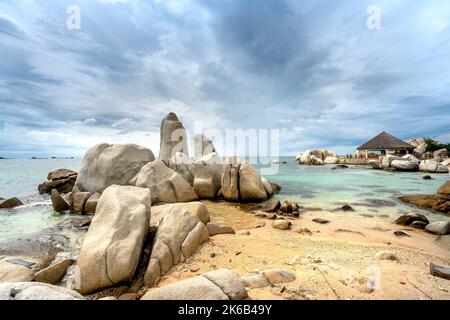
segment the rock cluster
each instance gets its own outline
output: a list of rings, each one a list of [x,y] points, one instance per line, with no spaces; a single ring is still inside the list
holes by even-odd
[[[38,186],[38,191],[42,194],[46,193],[50,193],[52,189],[56,189],[59,193],[66,193],[71,192],[75,184],[77,177],[77,172],[71,170],[65,169],[57,169],[57,170],[50,172],[47,177],[47,181],[44,182]]]
[[[401,157],[392,155],[384,156],[377,160],[369,160],[368,164],[372,166],[375,169],[381,169],[389,171],[419,171],[427,173],[448,173],[449,171],[448,165],[450,164],[450,161],[446,160],[443,162],[441,158],[437,158],[430,160],[423,160],[421,161],[413,155],[409,154]]]
[[[308,150],[298,155],[297,154],[296,160],[297,160],[299,164],[306,165],[316,165],[331,164],[335,164],[339,163],[339,158],[337,158],[336,153],[332,152],[328,150]]]

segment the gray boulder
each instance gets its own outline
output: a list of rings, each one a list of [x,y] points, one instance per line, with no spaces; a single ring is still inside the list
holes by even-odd
[[[430,173],[448,173],[449,171],[448,167],[441,164],[434,160],[425,160],[420,162],[419,169],[420,171]]]
[[[59,193],[66,193],[71,192],[75,184],[77,177],[77,172],[67,169],[58,169],[49,173],[47,177],[47,181],[45,181],[38,186],[38,190],[40,194],[46,193],[50,193],[52,189],[56,189]]]
[[[396,169],[400,171],[417,171],[419,168],[419,163],[414,161],[406,160],[393,160],[391,163],[391,167]]]
[[[192,186],[194,182],[194,166],[192,162],[186,154],[180,152],[176,152],[174,156],[169,160],[169,166],[170,168],[178,173]]]
[[[137,187],[147,188],[151,190],[152,201],[153,205],[164,203],[189,202],[198,200],[198,197],[193,188],[181,175],[168,167],[160,159],[155,161],[151,162],[144,166],[137,175],[135,182]]]
[[[268,197],[264,185],[261,180],[261,178],[256,169],[252,167],[250,163],[246,161],[240,166],[239,173],[239,189],[240,199],[243,201],[265,201]]]
[[[207,207],[203,203],[196,201],[198,202],[177,203],[173,204],[169,204],[154,206],[152,208],[152,212],[150,222],[150,226],[158,226],[162,220],[165,215],[169,213],[171,208],[176,207],[183,208],[190,212],[194,214],[206,225],[210,220],[210,216]]]
[[[133,185],[133,179],[143,166],[149,162],[154,161],[155,158],[151,150],[132,144],[122,144],[118,145],[100,144],[89,149],[85,155],[81,165],[81,169],[79,173],[74,187],[80,192],[101,193],[108,187],[112,185]]]
[[[84,294],[130,280],[135,272],[149,227],[151,204],[150,190],[138,187],[113,185],[107,188],[103,193],[97,205],[97,211],[92,221],[81,248],[77,265],[80,272],[80,292]]]
[[[226,201],[235,202],[239,201],[239,178],[240,164],[229,164],[225,163],[224,166],[223,173],[221,179],[221,188],[223,197]]]
[[[72,290],[67,289],[52,285],[44,283],[34,282],[17,282],[13,283],[9,282],[0,283],[0,300],[84,300],[84,298],[78,293]]]
[[[195,163],[195,176],[193,185],[195,193],[202,199],[212,199],[216,198],[217,193],[221,187],[221,181],[223,166],[219,164]]]
[[[445,235],[450,233],[450,221],[436,221],[438,222],[433,222],[429,224],[425,227],[425,229],[427,232],[439,235]]]

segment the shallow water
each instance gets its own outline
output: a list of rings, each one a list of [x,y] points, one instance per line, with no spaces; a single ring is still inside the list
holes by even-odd
[[[330,170],[334,165],[318,166],[299,166],[293,157],[282,158],[288,164],[280,164],[277,174],[265,177],[279,184],[284,188],[277,197],[281,199],[290,199],[298,201],[301,205],[307,208],[320,208],[324,210],[332,210],[346,203],[352,204],[356,211],[346,214],[369,215],[390,219],[408,211],[422,212],[432,220],[446,220],[450,218],[439,214],[431,214],[427,211],[404,204],[398,200],[398,196],[404,194],[433,194],[450,176],[446,174],[432,174],[433,180],[422,180],[423,173],[391,173],[372,169],[365,166],[352,166],[348,169],[340,170]],[[48,172],[60,168],[66,168],[78,171],[82,159],[45,159],[41,160],[19,159],[0,160],[0,197],[7,198],[16,196],[22,199],[27,205],[11,210],[0,210],[0,239],[8,238],[16,235],[39,231],[47,227],[51,227],[68,217],[52,212],[51,203],[48,196],[41,196],[37,194],[37,185],[46,179]]]

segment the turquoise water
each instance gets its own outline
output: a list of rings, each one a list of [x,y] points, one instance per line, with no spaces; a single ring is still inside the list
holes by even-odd
[[[290,199],[298,201],[301,205],[307,208],[319,208],[325,210],[333,210],[346,203],[350,204],[357,210],[353,214],[367,214],[383,216],[388,215],[390,219],[408,211],[422,212],[432,220],[450,219],[440,214],[431,214],[424,210],[401,203],[397,198],[403,194],[433,194],[450,176],[449,174],[432,174],[433,180],[422,180],[423,174],[418,172],[406,173],[391,173],[372,169],[365,166],[352,166],[348,169],[342,170],[330,170],[334,165],[318,166],[299,166],[292,157],[282,158],[288,164],[280,164],[277,174],[265,177],[279,184],[284,188],[277,197],[281,199]],[[12,160],[0,160],[0,197],[7,198],[16,196],[22,199],[26,205],[13,210],[0,210],[0,239],[4,239],[15,235],[39,231],[47,227],[53,226],[68,217],[54,213],[51,208],[51,203],[48,196],[41,196],[37,194],[37,185],[46,179],[48,172],[60,168],[66,168],[78,171],[82,159],[48,159],[38,160],[20,159]]]

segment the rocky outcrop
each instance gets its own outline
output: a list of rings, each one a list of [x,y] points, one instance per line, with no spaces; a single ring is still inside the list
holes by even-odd
[[[180,203],[160,205],[152,207],[152,212],[150,221],[150,225],[157,227],[160,223],[164,216],[170,212],[169,208],[170,209],[176,207],[183,208],[190,212],[194,214],[206,225],[210,220],[210,216],[207,207],[203,203],[196,201],[197,202]]]
[[[158,288],[150,290],[143,296],[141,300],[240,300],[247,297],[247,292],[240,280],[238,275],[230,270],[226,269],[218,269],[199,276],[194,277]]]
[[[137,187],[148,188],[151,192],[152,201],[153,205],[166,203],[189,202],[198,200],[198,197],[193,188],[181,175],[168,167],[160,159],[155,161],[151,162],[144,166],[137,175],[135,181]]]
[[[183,153],[189,157],[187,141],[186,131],[182,123],[178,119],[177,114],[170,112],[172,113],[167,114],[162,121],[160,131],[160,149],[159,160],[163,161],[168,166],[171,158],[178,152]]]
[[[325,158],[324,161],[325,164],[338,164],[340,160],[339,159],[339,158],[331,156],[329,156]]]
[[[149,227],[151,204],[150,190],[138,187],[113,185],[107,188],[103,193],[98,203],[96,212],[82,245],[77,264],[80,271],[80,292],[86,294],[102,288],[129,281],[135,272],[141,252]]]
[[[419,167],[419,163],[414,161],[404,160],[393,160],[391,163],[391,167],[397,169],[395,170],[404,171],[417,171]]]
[[[57,169],[57,170],[50,172],[47,177],[47,181],[44,182],[38,186],[38,191],[42,194],[46,193],[50,193],[52,189],[56,189],[59,193],[66,193],[71,192],[75,184],[77,177],[77,172],[67,169]]]
[[[221,164],[210,163],[212,164],[196,162],[195,167],[195,176],[193,185],[195,193],[202,199],[212,199],[216,198],[218,192],[221,187],[221,182],[223,167]]]
[[[170,168],[178,173],[192,186],[194,182],[194,178],[195,174],[194,170],[194,166],[192,162],[186,154],[180,152],[176,152],[174,156],[169,160],[169,166]]]
[[[308,150],[300,154],[298,154],[296,158],[299,164],[308,165],[322,165],[326,162],[324,162],[328,157],[328,163],[333,164],[339,163],[339,159],[336,157],[336,153],[326,150]],[[337,158],[337,163],[336,161]]]
[[[436,157],[445,158],[448,156],[448,153],[447,149],[443,148],[444,149],[440,149],[433,152],[433,157],[436,158]]]
[[[11,209],[16,207],[19,206],[23,205],[22,201],[19,199],[15,197],[13,198],[7,199],[0,203],[0,209]]]
[[[34,282],[17,282],[13,283],[9,282],[0,283],[0,300],[84,300],[84,298],[78,293],[72,290],[67,289],[52,285],[44,283]]]
[[[420,195],[402,196],[398,198],[404,202],[413,204],[420,207],[444,213],[450,213],[450,180],[449,180],[441,186],[437,191],[436,195]]]
[[[172,206],[163,217],[158,227],[155,237],[149,263],[145,274],[144,281],[145,285],[149,287],[153,287],[160,281],[161,277],[167,273],[173,266],[185,261],[186,258],[190,257],[201,244],[209,239],[208,231],[205,225],[197,215],[180,206]]]
[[[109,144],[99,144],[89,149],[86,153],[82,162],[80,171],[77,178],[74,189],[74,193],[80,192],[101,193],[108,187],[112,185],[134,185],[132,180],[145,164],[155,160],[152,150],[148,149],[132,144],[111,145]]]
[[[239,174],[239,189],[240,199],[243,201],[262,201],[266,200],[268,196],[266,192],[265,188],[257,171],[247,161],[240,165]]]

